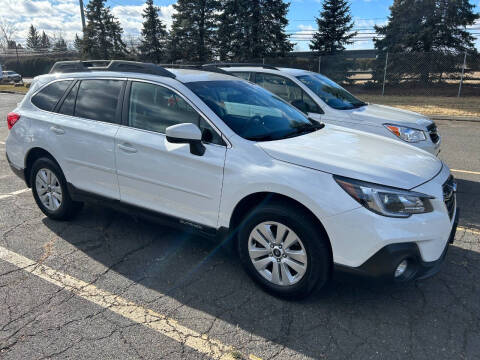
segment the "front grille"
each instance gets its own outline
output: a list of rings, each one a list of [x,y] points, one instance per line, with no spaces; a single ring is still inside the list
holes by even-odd
[[[456,197],[456,183],[453,176],[451,174],[447,181],[443,184],[443,195],[444,201],[450,218],[451,220],[453,216],[455,211]]]
[[[433,143],[437,143],[438,142],[440,138],[438,134],[438,130],[436,125],[437,124],[433,123],[427,127],[428,132],[431,139]]]

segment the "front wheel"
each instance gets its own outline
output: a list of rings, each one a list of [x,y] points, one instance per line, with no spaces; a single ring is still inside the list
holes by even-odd
[[[243,224],[240,230],[238,238],[238,244],[241,261],[248,273],[258,284],[271,293],[278,296],[290,298],[303,298],[317,288],[323,287],[329,281],[331,266],[331,258],[327,240],[320,229],[316,228],[310,216],[294,208],[289,208],[276,204],[270,204],[254,210]]]

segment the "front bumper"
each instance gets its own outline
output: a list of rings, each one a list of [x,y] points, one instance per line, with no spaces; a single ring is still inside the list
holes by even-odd
[[[384,247],[377,252],[359,267],[350,267],[338,264],[335,264],[335,277],[339,278],[350,277],[355,277],[377,282],[404,282],[419,279],[424,279],[433,276],[439,271],[446,256],[449,246],[454,240],[458,223],[459,215],[459,211],[457,208],[455,217],[448,241],[439,259],[431,262],[427,262],[423,261],[418,245],[415,242],[391,244]],[[396,268],[403,260],[407,260],[408,264],[407,269],[404,274],[398,277],[394,276]]]

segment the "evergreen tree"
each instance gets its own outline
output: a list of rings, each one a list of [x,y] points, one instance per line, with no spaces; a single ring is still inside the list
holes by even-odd
[[[46,50],[50,49],[51,45],[49,37],[48,37],[44,31],[43,30],[40,40],[40,47],[42,50]]]
[[[27,48],[31,49],[32,50],[37,50],[40,48],[41,40],[40,36],[37,31],[35,27],[31,24],[27,38],[26,43]]]
[[[179,0],[173,6],[176,12],[173,16],[173,21],[171,35],[170,54],[171,60],[180,59],[190,61],[202,62],[210,60],[214,52],[217,18],[216,13],[219,9],[219,4],[218,0]]]
[[[139,48],[142,58],[150,61],[159,63],[164,55],[166,46],[167,34],[166,28],[165,26],[159,17],[158,12],[161,10],[153,4],[153,0],[146,0],[146,8],[145,8],[142,15],[144,19],[142,31],[141,30],[142,37],[141,44]]]
[[[354,25],[350,13],[350,7],[348,1],[344,0],[325,0],[322,6],[320,17],[316,18],[318,29],[314,35],[310,45],[310,49],[318,52],[323,55],[332,55],[345,50],[345,45],[352,44],[352,39],[357,33],[352,31]]]
[[[253,60],[268,56],[283,56],[294,48],[284,30],[288,24],[286,17],[288,11],[289,5],[282,0],[222,0],[222,5],[223,11],[219,16],[218,43],[218,51],[219,57],[223,60],[237,59],[238,60]]]
[[[75,38],[73,44],[74,47],[76,51],[81,52],[82,52],[83,45],[82,44],[82,39],[79,38],[77,34],[75,34]]]
[[[473,25],[480,15],[474,12],[474,5],[470,4],[469,0],[394,0],[387,25],[375,27],[377,33],[383,37],[375,40],[375,47],[382,52],[427,52],[438,51],[446,53],[461,53],[467,51],[474,51],[475,47],[474,42],[475,38],[466,30],[466,26]]]
[[[121,37],[123,32],[119,22],[111,13],[109,7],[105,7],[105,0],[91,0],[86,7],[86,13],[87,23],[82,42],[83,54],[92,59],[109,59],[113,58],[124,57],[126,52],[126,46]]]
[[[59,36],[57,40],[55,40],[53,47],[53,51],[62,52],[64,52],[68,50],[67,47],[67,45],[63,37],[61,36]]]

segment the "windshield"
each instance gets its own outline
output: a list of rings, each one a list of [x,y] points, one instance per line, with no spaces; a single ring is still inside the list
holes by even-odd
[[[276,96],[259,86],[239,80],[227,81],[209,81],[193,82],[185,84],[238,135],[246,139],[256,141],[263,141],[276,140],[300,135],[317,130],[324,126],[308,119],[305,115]]]
[[[351,94],[339,85],[326,77],[319,74],[311,74],[298,76],[296,77],[325,102],[326,104],[335,109],[342,110],[348,110],[358,108],[367,105],[367,104],[358,99]]]

